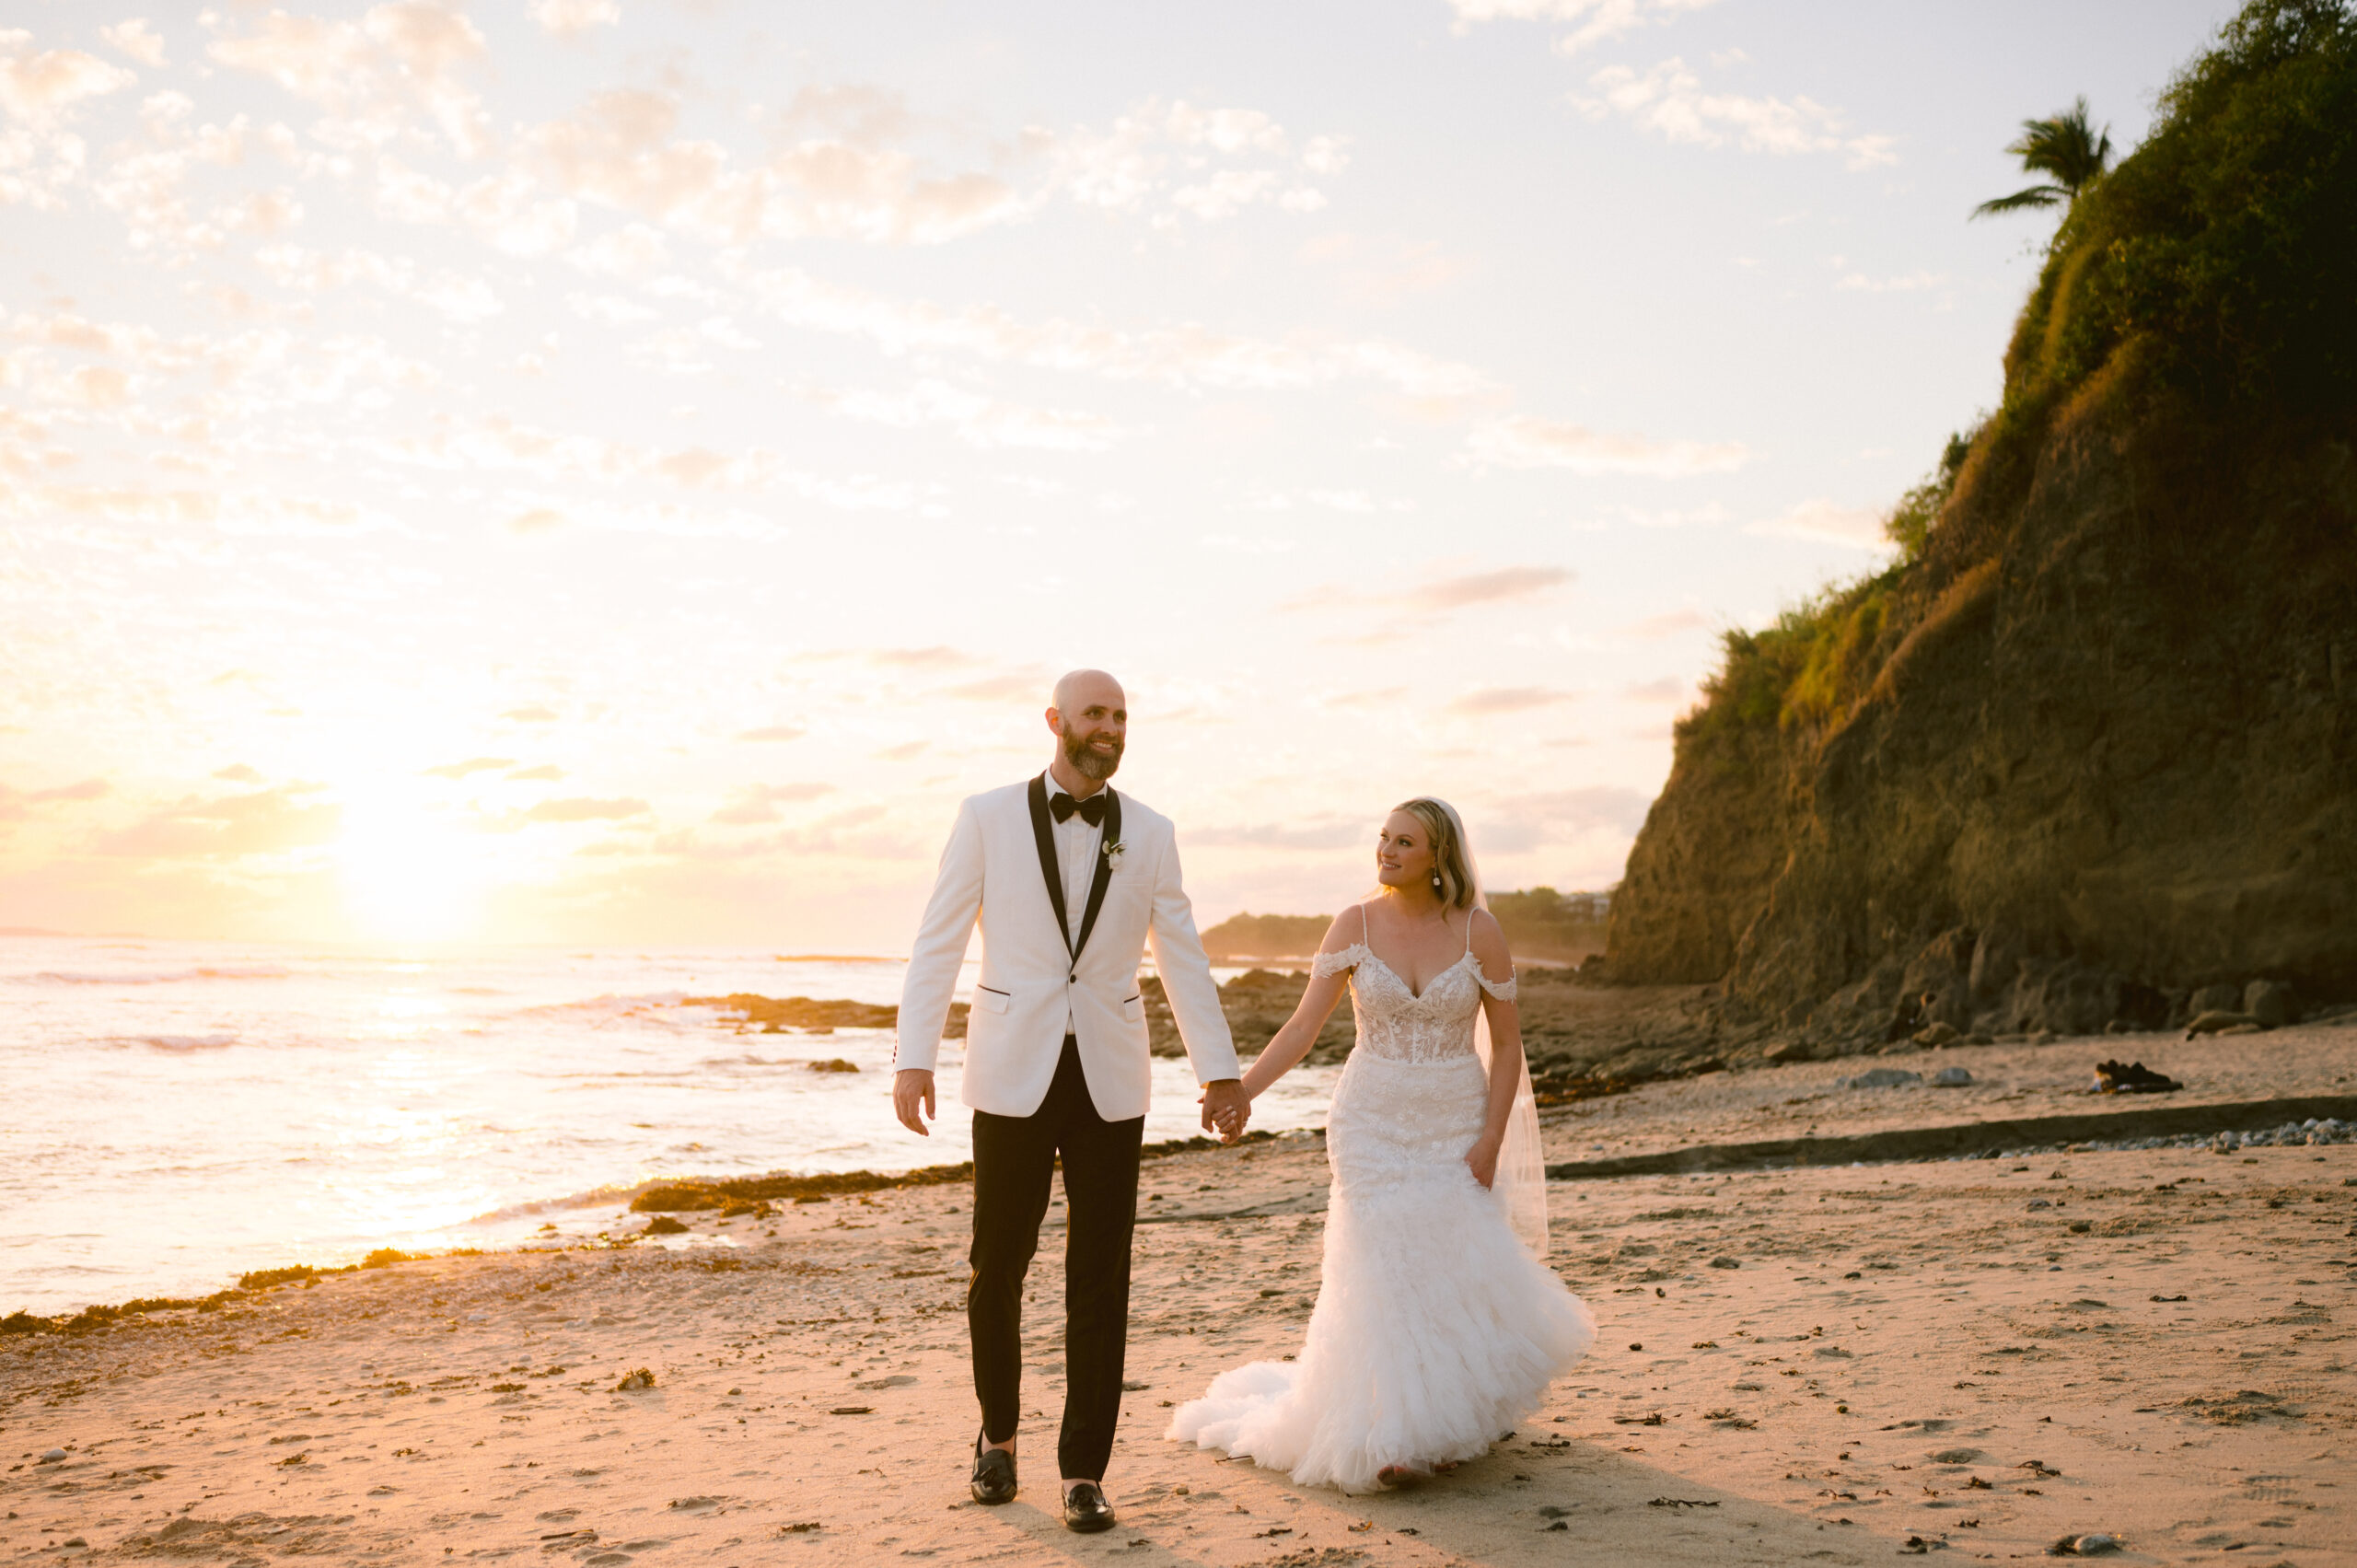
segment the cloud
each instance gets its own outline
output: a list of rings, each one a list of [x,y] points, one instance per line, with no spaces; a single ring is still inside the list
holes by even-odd
[[[491,127],[478,98],[457,79],[459,69],[487,56],[486,39],[474,23],[454,6],[425,0],[394,0],[367,9],[357,21],[333,21],[273,10],[249,34],[215,40],[207,52],[223,64],[261,75],[334,117],[320,129],[331,145],[371,148],[390,143],[421,113],[462,157],[476,157],[491,149]]]
[[[1579,693],[1560,689],[1540,687],[1478,688],[1451,700],[1447,705],[1448,712],[1469,715],[1488,715],[1521,713],[1579,700]]]
[[[635,798],[598,798],[576,797],[539,802],[521,815],[526,822],[567,824],[586,821],[623,819],[649,814],[653,809],[647,801]]]
[[[1628,522],[1643,528],[1652,528],[1719,524],[1734,520],[1734,514],[1719,502],[1713,501],[1697,507],[1645,509],[1624,505],[1614,509],[1617,516]]]
[[[505,778],[511,782],[540,781],[551,782],[560,780],[565,776],[563,769],[554,764],[544,763],[540,765],[525,768],[517,768],[506,773]]]
[[[888,816],[885,807],[870,804],[842,809],[807,826],[788,829],[765,838],[731,840],[711,844],[700,843],[688,832],[663,836],[653,846],[657,852],[692,859],[720,860],[737,866],[768,856],[786,856],[802,863],[821,856],[844,855],[865,861],[925,859],[937,852],[938,844],[881,829],[864,832],[851,830],[869,827]]]
[[[1886,552],[1892,547],[1883,529],[1883,514],[1870,509],[1840,506],[1820,497],[1798,502],[1777,517],[1747,526],[1744,532],[1759,536],[1793,538],[1836,544],[1875,552]]]
[[[324,293],[363,283],[424,304],[461,325],[479,323],[502,312],[504,303],[484,279],[445,269],[429,273],[407,258],[390,257],[353,246],[332,254],[292,244],[277,244],[254,250],[251,259],[274,284],[309,293]]]
[[[1371,842],[1375,832],[1373,824],[1337,819],[1324,822],[1300,822],[1234,824],[1186,829],[1184,835],[1188,847],[1247,848],[1321,851],[1340,850]]]
[[[110,794],[111,786],[104,779],[93,777],[71,784],[33,791],[20,791],[0,784],[0,821],[22,820],[30,815],[32,807],[61,803],[75,803],[100,798]]]
[[[1156,227],[1173,227],[1181,213],[1206,224],[1223,221],[1249,207],[1270,204],[1295,214],[1318,211],[1328,200],[1305,176],[1338,176],[1348,163],[1347,145],[1336,136],[1312,137],[1296,155],[1285,128],[1265,112],[1244,109],[1213,109],[1152,98],[1123,114],[1103,131],[1082,127],[1055,136],[1035,134],[1035,143],[1051,161],[1055,171],[1052,188],[1080,205],[1147,215]],[[1247,167],[1214,167],[1219,159],[1242,159]]]
[[[719,143],[679,135],[680,100],[668,92],[632,87],[600,92],[570,116],[542,123],[524,134],[533,168],[570,194],[682,228],[714,243],[740,244],[761,237],[854,239],[874,243],[936,244],[1019,215],[1032,205],[995,175],[975,170],[931,174],[910,151],[866,139],[824,136],[795,141],[758,162],[743,162]]]
[[[114,48],[141,64],[154,68],[165,65],[165,41],[143,17],[132,17],[120,24],[100,27],[99,36]]]
[[[1680,703],[1688,696],[1689,689],[1686,681],[1677,677],[1664,677],[1653,680],[1627,685],[1623,692],[1624,697],[1632,701],[1647,703]]]
[[[1588,77],[1593,97],[1573,96],[1573,104],[1590,120],[1600,121],[1617,115],[1673,142],[1717,147],[1732,142],[1745,151],[1782,156],[1822,152],[1840,152],[1852,170],[1896,163],[1893,137],[1878,134],[1849,134],[1842,114],[1801,95],[1789,99],[1707,93],[1681,59],[1671,57],[1641,75],[1628,65],[1610,65]]]
[[[754,727],[737,733],[736,738],[740,741],[758,742],[784,742],[802,738],[807,732],[804,726],[780,724]]]
[[[1360,691],[1344,691],[1325,696],[1319,699],[1324,706],[1347,709],[1388,706],[1403,702],[1407,698],[1408,689],[1402,685]]]
[[[249,765],[240,763],[231,765],[216,771],[212,774],[213,778],[226,782],[251,784],[259,782],[261,776],[259,772]]]
[[[540,704],[530,704],[504,711],[498,715],[501,719],[511,722],[535,724],[555,722],[559,716],[553,710]]]
[[[621,22],[621,9],[615,0],[533,0],[528,8],[530,16],[546,32],[562,37],[574,36],[596,28],[616,26]]]
[[[1100,415],[1083,411],[1032,408],[1006,402],[928,377],[900,392],[802,387],[794,389],[795,396],[842,415],[904,428],[929,425],[947,425],[965,444],[981,448],[1009,447],[1092,452],[1108,448],[1126,433],[1121,426]]]
[[[873,755],[878,760],[896,762],[911,761],[927,749],[930,743],[924,740],[916,740],[877,750]]]
[[[1573,30],[1557,38],[1555,49],[1569,57],[1594,44],[1615,39],[1640,28],[1672,20],[1677,14],[1707,6],[1714,0],[1448,0],[1457,18],[1452,30],[1463,34],[1475,23],[1501,20],[1545,20],[1577,23]]]
[[[1618,635],[1641,640],[1653,640],[1681,634],[1688,632],[1707,629],[1713,625],[1711,620],[1697,610],[1687,609],[1657,615],[1615,628]]]
[[[1734,470],[1750,459],[1750,451],[1740,444],[1657,440],[1643,436],[1598,433],[1570,423],[1512,415],[1476,428],[1468,439],[1463,459],[1474,467],[1562,468],[1584,474],[1631,474],[1667,478]]]
[[[923,668],[934,669],[967,667],[981,662],[974,656],[945,645],[928,646],[890,648],[869,650],[865,656],[869,663],[888,668]]]
[[[515,760],[510,758],[481,756],[456,762],[438,765],[423,770],[424,775],[456,780],[462,780],[474,772],[509,768],[515,764]]]
[[[735,793],[729,804],[714,813],[710,820],[723,825],[740,826],[768,823],[780,819],[776,805],[809,801],[834,793],[835,786],[821,782],[777,785],[748,784]]]
[[[0,108],[12,119],[35,126],[47,125],[84,100],[113,92],[136,81],[135,74],[81,52],[64,48],[34,52],[31,34],[20,29],[0,29]]]
[[[1209,534],[1200,536],[1197,542],[1204,548],[1229,553],[1255,556],[1286,553],[1298,548],[1298,541],[1291,539],[1266,537],[1248,537],[1226,534]]]
[[[1575,574],[1564,568],[1542,565],[1522,565],[1438,579],[1399,596],[1404,603],[1436,611],[1451,610],[1474,605],[1531,597],[1575,581]]]
[[[1018,702],[1034,699],[1045,702],[1053,682],[1043,673],[1033,671],[995,675],[946,688],[943,694],[962,700],[986,702]]]
[[[726,452],[700,446],[664,449],[526,425],[499,414],[475,424],[374,440],[370,449],[387,458],[459,474],[504,468],[526,471],[545,482],[568,477],[607,486],[629,480],[656,481],[691,492],[790,495],[846,510],[913,512],[939,517],[944,485],[925,480],[813,474],[787,466],[779,451],[761,447]],[[667,507],[617,506],[589,518],[598,527],[624,530],[718,537],[782,537],[783,529],[772,520],[747,516],[733,519]]]
[[[1840,279],[1837,286],[1843,290],[1882,293],[1888,292],[1910,292],[1941,287],[1949,281],[1946,273],[1919,271],[1906,275],[1877,279],[1853,271]]]
[[[99,842],[98,853],[111,856],[162,859],[241,857],[317,846],[334,842],[341,825],[341,808],[333,804],[309,804],[298,798],[317,786],[294,786],[205,799],[189,797]]]
[[[634,280],[647,277],[665,266],[670,260],[668,247],[660,232],[642,224],[631,223],[610,231],[565,253],[565,259],[584,271],[599,275]]]
[[[1528,564],[1432,578],[1404,590],[1371,593],[1333,584],[1321,585],[1279,606],[1287,611],[1376,607],[1407,610],[1422,615],[1439,615],[1480,604],[1502,602],[1535,597],[1576,580],[1576,574],[1557,566]]]
[[[1436,403],[1485,400],[1500,395],[1498,385],[1477,370],[1380,340],[1271,339],[1214,332],[1192,323],[1126,329],[1056,319],[1025,321],[992,305],[952,308],[894,298],[819,280],[798,269],[752,270],[732,252],[720,258],[723,274],[749,292],[761,312],[795,327],[866,338],[889,355],[956,352],[995,363],[1176,386],[1246,389],[1306,389],[1353,380],[1372,382],[1411,399]]]
[[[1302,246],[1301,259],[1314,265],[1333,265],[1345,295],[1353,303],[1381,308],[1389,308],[1414,296],[1440,289],[1472,272],[1477,264],[1469,258],[1449,255],[1430,242],[1387,244],[1380,257],[1366,254],[1373,247],[1348,232],[1320,237]]]
[[[1596,785],[1565,790],[1515,795],[1511,802],[1515,812],[1542,820],[1552,836],[1561,836],[1564,830],[1579,832],[1602,829],[1631,836],[1642,827],[1652,802],[1651,796],[1641,791],[1620,786]]]
[[[1296,491],[1255,490],[1239,505],[1248,511],[1287,512],[1305,506],[1364,517],[1381,512],[1408,512],[1415,509],[1412,500],[1380,500],[1363,490],[1314,488]]]

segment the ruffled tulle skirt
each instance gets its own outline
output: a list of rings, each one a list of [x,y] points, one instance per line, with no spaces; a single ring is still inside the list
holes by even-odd
[[[1481,1127],[1487,1079],[1469,1055],[1431,1063],[1396,1061],[1353,1051],[1336,1090],[1327,1130],[1332,1179],[1318,1298],[1295,1361],[1250,1363],[1218,1375],[1202,1397],[1179,1406],[1166,1434],[1289,1472],[1297,1483],[1373,1492],[1386,1468],[1422,1470],[1480,1455],[1538,1407],[1550,1383],[1585,1355],[1596,1334],[1589,1308],[1515,1238],[1504,1209],[1462,1162]]]

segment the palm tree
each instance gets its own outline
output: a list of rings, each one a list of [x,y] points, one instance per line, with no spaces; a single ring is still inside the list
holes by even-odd
[[[2051,181],[1984,203],[1974,210],[1973,217],[2070,203],[2106,171],[2112,152],[2107,127],[2099,133],[2090,122],[2087,100],[2083,95],[2070,110],[2044,119],[2024,121],[2022,135],[2005,150],[2018,157],[2028,173],[2048,175]]]

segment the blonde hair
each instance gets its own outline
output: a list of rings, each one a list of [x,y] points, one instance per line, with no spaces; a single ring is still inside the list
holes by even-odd
[[[1402,802],[1392,809],[1411,815],[1425,828],[1434,858],[1434,871],[1440,879],[1439,896],[1445,908],[1454,909],[1470,908],[1478,895],[1464,840],[1453,809],[1445,803],[1433,797],[1420,796]]]

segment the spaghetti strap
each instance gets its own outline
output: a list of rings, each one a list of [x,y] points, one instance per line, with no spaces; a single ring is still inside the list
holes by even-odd
[[[1363,902],[1356,907],[1362,917],[1362,946],[1366,947],[1371,953],[1371,935],[1365,912],[1366,905]]]
[[[1470,956],[1471,933],[1473,923],[1474,909],[1469,908],[1464,956]]]

